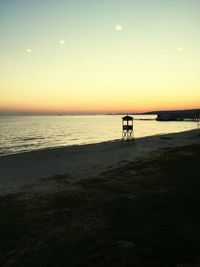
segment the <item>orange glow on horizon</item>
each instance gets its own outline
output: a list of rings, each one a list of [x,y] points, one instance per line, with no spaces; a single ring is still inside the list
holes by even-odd
[[[161,110],[171,110],[200,108],[200,54],[199,50],[200,40],[199,34],[200,18],[198,11],[200,7],[200,1],[181,1],[155,0],[153,7],[149,0],[139,1],[129,1],[122,5],[123,1],[92,1],[92,4],[87,1],[19,1],[13,0],[11,5],[8,0],[2,2],[0,12],[1,19],[0,28],[1,37],[0,72],[0,111],[9,112],[53,113],[112,113],[143,112]],[[42,12],[32,12],[32,10],[39,10]]]
[[[107,104],[99,105],[102,107],[95,107],[95,105],[89,105],[87,104],[80,106],[73,105],[66,107],[68,105],[50,105],[46,104],[36,105],[23,104],[19,105],[18,103],[14,103],[5,105],[1,105],[0,112],[11,112],[16,113],[14,112],[25,113],[45,113],[49,114],[66,113],[76,113],[80,114],[95,113],[99,114],[106,113],[139,113],[155,111],[166,110],[178,110],[195,109],[199,109],[198,100],[197,103],[192,104],[188,103],[184,104],[171,103],[170,105],[167,103],[162,104],[158,103],[149,103],[149,105],[142,106],[140,103],[131,105],[132,104],[125,105],[111,106]]]

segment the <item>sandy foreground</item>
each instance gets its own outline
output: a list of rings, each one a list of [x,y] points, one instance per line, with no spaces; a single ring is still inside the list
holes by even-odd
[[[200,138],[197,130],[184,133],[138,139],[129,144],[117,141],[85,146],[44,150],[40,151],[3,157],[0,160],[1,190],[0,201],[0,266],[5,267],[33,267],[37,266],[50,267],[86,267],[127,267],[131,266],[144,267],[200,267],[200,233],[199,229],[200,221],[200,198],[199,194],[200,182],[199,176],[200,170]]]
[[[0,157],[0,195],[19,192],[35,187],[41,190],[48,190],[48,186],[45,186],[44,181],[52,178],[65,177],[72,181],[76,181],[88,177],[94,176],[101,172],[117,167],[122,166],[128,162],[156,155],[161,152],[167,149],[196,144],[200,144],[199,130],[193,130],[185,132],[172,134],[160,135],[136,139],[130,142],[123,142],[119,140],[95,144],[66,147],[41,150],[18,154]]]

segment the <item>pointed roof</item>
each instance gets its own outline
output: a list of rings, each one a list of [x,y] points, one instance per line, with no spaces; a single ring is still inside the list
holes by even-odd
[[[127,121],[133,120],[133,117],[132,117],[128,115],[125,116],[121,119]]]

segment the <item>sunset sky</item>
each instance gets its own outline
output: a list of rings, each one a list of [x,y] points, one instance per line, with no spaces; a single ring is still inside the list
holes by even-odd
[[[33,112],[134,112],[167,109],[191,109],[200,107],[200,0],[195,0],[0,0],[0,111]]]

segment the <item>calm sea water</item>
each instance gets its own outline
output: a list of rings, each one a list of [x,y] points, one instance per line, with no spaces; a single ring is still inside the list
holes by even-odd
[[[90,116],[0,116],[0,156],[10,154],[46,148],[53,147],[88,144],[117,139],[121,138],[121,116],[117,115],[92,115]],[[196,128],[198,123],[192,122],[158,122],[154,120],[156,116],[148,115],[138,115],[134,117],[134,134],[135,138],[165,133],[179,132]]]

